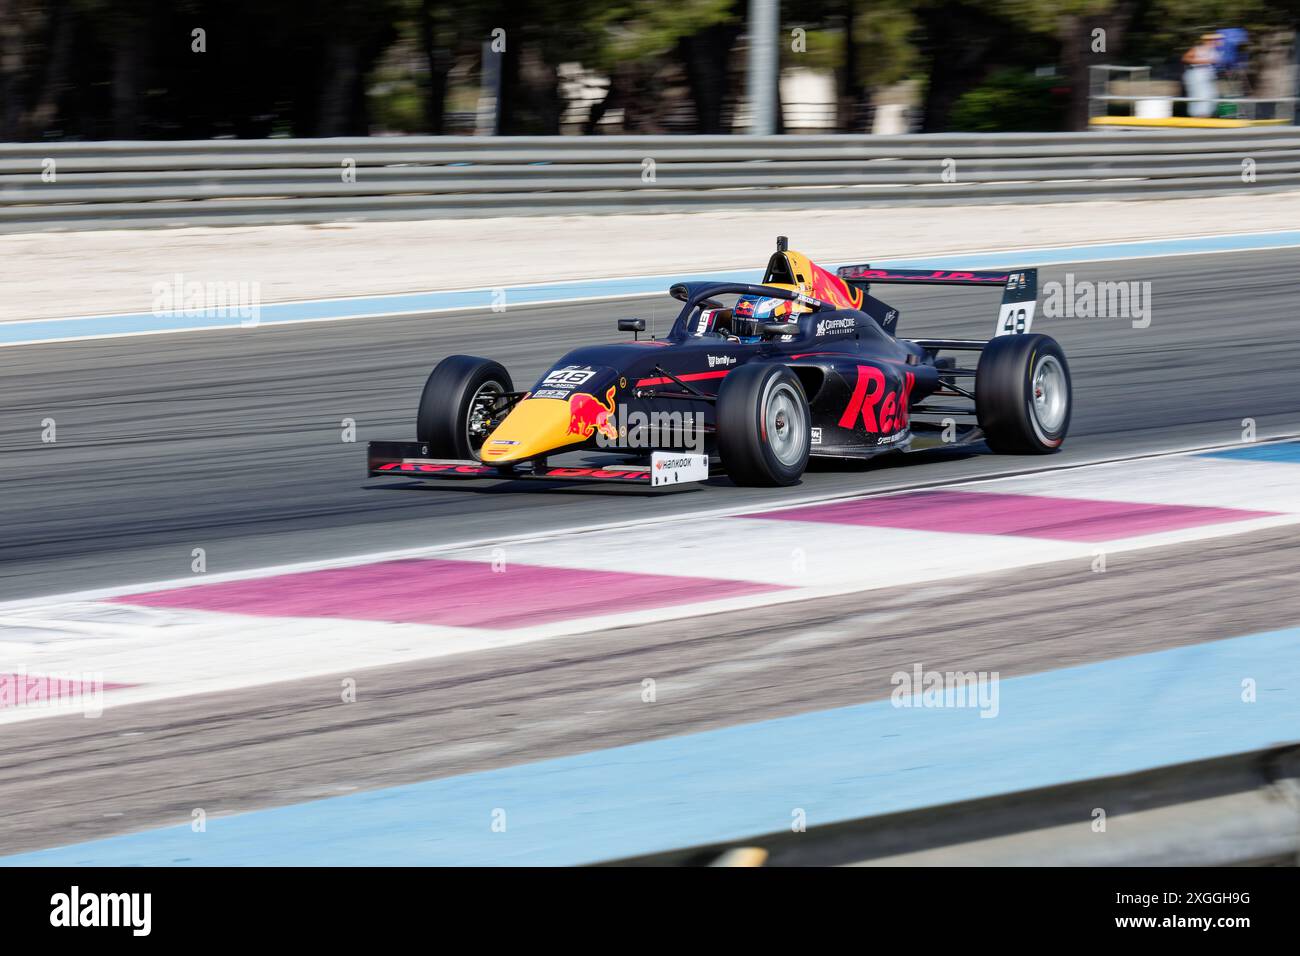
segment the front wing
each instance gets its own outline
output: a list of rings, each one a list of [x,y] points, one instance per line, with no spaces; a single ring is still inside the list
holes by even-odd
[[[371,441],[367,450],[367,477],[533,480],[576,482],[600,482],[658,487],[702,481],[709,477],[708,456],[671,452],[653,452],[649,465],[614,464],[598,466],[585,465],[553,466],[540,461],[508,466],[490,466],[477,461],[429,458],[428,446],[419,442],[401,441]]]

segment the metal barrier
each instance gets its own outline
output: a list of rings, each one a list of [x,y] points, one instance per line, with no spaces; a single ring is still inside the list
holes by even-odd
[[[1300,860],[1300,748],[1279,746],[1275,748],[970,801],[810,827],[806,832],[778,831],[724,844],[704,845],[611,861],[615,865],[664,866],[703,865],[842,865],[1187,866],[1294,865]],[[1109,827],[1098,828],[1097,808],[1104,808]]]
[[[1227,130],[1174,130],[1091,133],[786,136],[760,139],[741,136],[611,137],[443,137],[0,144],[0,230],[64,229],[597,213],[668,212],[731,207],[809,208],[901,204],[1008,203],[1235,194],[1300,188],[1300,129],[1282,128]]]

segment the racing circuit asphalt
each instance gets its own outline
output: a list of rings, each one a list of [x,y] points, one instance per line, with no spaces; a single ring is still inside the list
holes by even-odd
[[[1125,319],[1036,319],[1035,329],[1057,336],[1071,361],[1077,406],[1064,452],[1046,459],[951,452],[879,459],[875,464],[822,466],[795,489],[738,489],[725,479],[665,495],[586,486],[547,490],[537,483],[430,483],[364,478],[365,440],[413,438],[415,406],[430,368],[447,353],[468,352],[501,360],[524,388],[563,352],[578,345],[620,339],[614,319],[640,314],[664,331],[676,310],[668,297],[293,325],[0,348],[0,600],[188,577],[194,548],[204,548],[209,573],[789,499],[934,482],[1240,440],[1243,418],[1254,418],[1261,436],[1300,433],[1300,322],[1294,291],[1300,250],[1147,259],[1040,268],[1040,286],[1073,272],[1077,280],[1152,282],[1151,327],[1137,330]],[[876,290],[902,310],[901,334],[987,338],[997,315],[997,296],[982,290],[890,289]],[[342,442],[343,419],[356,420],[356,443]],[[41,442],[45,419],[55,420],[57,442]]]
[[[1076,380],[1076,418],[1064,453],[1047,459],[949,455],[814,472],[795,490],[737,490],[723,479],[698,490],[659,497],[604,491],[362,480],[365,439],[410,436],[414,406],[428,370],[444,353],[465,350],[501,359],[524,384],[568,347],[609,337],[617,316],[649,315],[650,300],[318,324],[0,349],[5,401],[0,413],[0,589],[10,598],[185,576],[193,547],[205,547],[210,572],[806,496],[839,493],[1233,441],[1249,416],[1262,435],[1300,433],[1300,338],[1293,290],[1300,250],[1043,268],[1040,283],[1074,272],[1077,279],[1153,281],[1155,301],[1150,329],[1115,320],[1038,320],[1066,348]],[[215,814],[310,799],[884,697],[890,671],[911,660],[1020,674],[1266,629],[1300,617],[1296,531],[1284,528],[1115,556],[1111,574],[1095,575],[1064,563],[1021,571],[782,606],[759,615],[723,615],[601,632],[379,669],[360,674],[358,703],[341,706],[335,677],[108,709],[100,720],[48,718],[6,727],[0,753],[0,847],[8,853],[189,820],[195,805]],[[883,297],[902,307],[905,332],[983,337],[996,315],[996,295],[910,289]],[[663,706],[640,705],[640,680],[656,676]],[[339,442],[340,419],[357,420],[357,444]],[[40,444],[41,419],[56,419],[58,443]],[[958,629],[931,626],[936,605],[962,624]],[[671,526],[665,526],[663,561],[672,561]],[[662,329],[671,309],[666,299],[655,310]]]

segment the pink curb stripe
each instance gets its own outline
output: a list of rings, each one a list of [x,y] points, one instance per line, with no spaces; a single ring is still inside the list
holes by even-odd
[[[779,590],[781,586],[713,579],[546,567],[513,564],[497,574],[489,563],[432,559],[404,559],[350,567],[286,574],[123,596],[112,599],[118,603],[263,616],[350,619],[485,628],[512,628],[650,608],[671,606]]]
[[[974,534],[1009,535],[1072,541],[1103,541],[1171,531],[1198,526],[1267,517],[1275,513],[1221,508],[1149,504],[980,492],[932,491],[856,500],[752,514],[745,517]]]

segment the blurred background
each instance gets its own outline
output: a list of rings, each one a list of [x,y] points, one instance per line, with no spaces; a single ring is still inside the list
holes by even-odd
[[[0,0],[0,139],[6,141],[313,137],[418,134],[532,134],[1027,131],[1081,130],[1097,115],[1132,112],[1132,97],[1142,97],[1149,118],[1245,115],[1219,101],[1203,110],[1178,100],[1204,77],[1195,95],[1249,99],[1294,97],[1300,0],[808,0],[778,4],[773,0],[457,0],[338,0],[328,5],[299,0]]]

